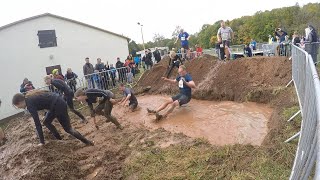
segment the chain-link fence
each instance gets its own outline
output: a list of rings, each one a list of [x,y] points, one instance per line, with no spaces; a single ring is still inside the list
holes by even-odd
[[[309,179],[313,168],[314,167],[316,158],[318,159],[316,166],[316,170],[315,174],[314,179],[320,179],[320,153],[318,147],[320,143],[318,138],[318,131],[317,131],[320,118],[320,87],[319,78],[313,61],[312,56],[302,49],[292,44],[292,74],[294,85],[295,86],[299,102],[301,115],[302,116],[301,129],[299,135],[299,141],[293,166],[290,178],[292,180]]]

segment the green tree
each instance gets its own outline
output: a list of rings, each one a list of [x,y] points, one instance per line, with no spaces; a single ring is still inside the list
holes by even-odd
[[[136,43],[136,42],[132,40],[133,41],[130,41],[128,45],[130,54],[134,54],[139,51],[143,49],[144,48],[142,48],[137,44]]]
[[[301,7],[297,4],[290,7],[279,8],[268,11],[258,11],[252,16],[245,16],[228,21],[225,23],[232,28],[235,34],[235,38],[233,44],[240,44],[249,43],[252,38],[259,42],[267,42],[268,38],[268,35],[274,35],[275,28],[282,28],[291,36],[295,30],[302,35],[304,35],[304,30],[308,24],[312,24],[317,30],[319,33],[320,27],[320,3],[310,3]],[[213,47],[216,41],[216,37],[221,21],[218,21],[213,24],[204,24],[199,32],[190,36],[190,47],[194,47],[194,45],[198,44],[205,48],[209,48]],[[154,47],[166,46],[171,49],[180,47],[179,43],[173,44],[179,34],[181,27],[177,25],[172,34],[170,39],[156,33],[153,42],[148,42],[145,47]]]

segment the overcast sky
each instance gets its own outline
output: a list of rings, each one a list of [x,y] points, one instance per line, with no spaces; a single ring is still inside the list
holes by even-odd
[[[0,26],[22,19],[48,12],[54,14],[79,21],[127,36],[141,44],[141,38],[140,27],[136,24],[139,22],[144,25],[143,30],[146,42],[151,40],[156,32],[166,37],[170,37],[176,26],[180,26],[190,33],[194,33],[199,31],[203,24],[212,24],[220,19],[229,20],[247,15],[252,15],[258,11],[263,11],[288,6],[293,6],[297,2],[302,5],[312,2],[319,2],[319,0],[241,0],[225,0],[221,1],[207,0],[160,0],[156,1],[152,0],[115,0],[111,1],[107,0],[1,0],[0,22]]]

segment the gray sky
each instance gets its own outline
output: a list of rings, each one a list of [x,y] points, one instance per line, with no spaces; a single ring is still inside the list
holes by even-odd
[[[302,5],[312,2],[319,2],[319,0],[247,0],[237,1],[233,0],[227,1],[228,0],[221,1],[221,5],[218,5],[218,1],[210,0],[163,0],[159,1],[149,0],[116,0],[112,1],[104,0],[27,0],[1,0],[0,22],[0,26],[22,19],[47,12],[86,23],[92,25],[120,34],[122,34],[140,43],[142,43],[140,29],[136,22],[141,22],[144,26],[143,30],[146,41],[150,41],[156,32],[169,38],[177,25],[185,29],[188,33],[194,33],[199,31],[203,24],[212,24],[218,20],[222,19],[224,20],[236,18],[247,15],[252,15],[258,11],[270,10],[274,8],[278,8],[288,6],[293,6],[297,2]]]

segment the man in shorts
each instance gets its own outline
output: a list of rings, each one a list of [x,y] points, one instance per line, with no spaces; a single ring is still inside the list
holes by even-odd
[[[187,51],[187,57],[189,57],[189,38],[190,38],[189,34],[182,29],[181,29],[179,34],[175,42],[176,44],[179,39],[181,43],[181,47],[185,50]]]
[[[129,107],[132,112],[137,108],[138,104],[138,103],[137,99],[132,91],[132,89],[128,88],[126,88],[124,84],[120,84],[119,86],[119,90],[123,92],[124,97],[123,98],[120,102],[124,107],[126,103],[129,99]]]
[[[224,50],[224,54],[226,55],[226,59],[230,59],[230,55],[229,50],[231,43],[231,42],[234,38],[234,34],[232,29],[230,27],[226,26],[224,21],[221,21],[221,26],[218,31],[217,36],[218,42],[223,46]]]
[[[187,73],[185,65],[181,65],[178,70],[179,76],[175,79],[169,79],[165,77],[162,77],[163,80],[170,83],[175,84],[179,83],[178,84],[180,90],[179,94],[170,98],[156,110],[153,110],[147,109],[148,113],[151,113],[156,115],[156,120],[158,121],[162,119],[167,117],[169,113],[171,113],[174,109],[174,108],[178,106],[182,106],[183,104],[187,104],[191,99],[191,89],[196,87],[194,82],[192,79],[191,75]],[[167,112],[162,115],[158,113],[168,107],[169,105]]]

